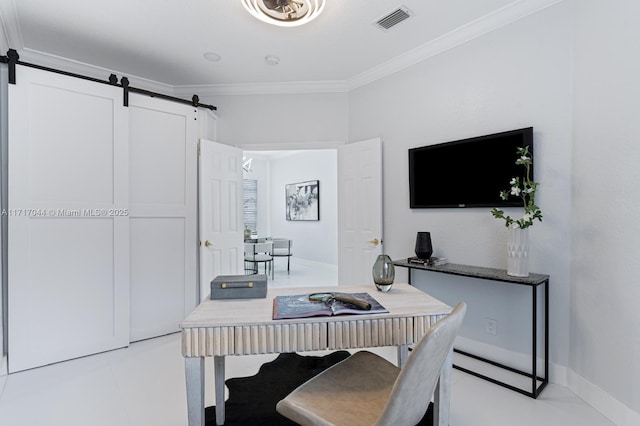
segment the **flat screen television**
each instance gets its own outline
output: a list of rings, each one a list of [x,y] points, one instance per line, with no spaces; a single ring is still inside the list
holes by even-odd
[[[528,146],[533,161],[533,127],[521,129],[409,149],[409,172],[410,208],[485,207],[505,207],[522,206],[520,197],[511,197],[507,200],[501,200],[500,191],[507,190],[511,179],[516,176],[524,177],[525,167],[514,164],[518,157],[517,148]],[[533,167],[530,175],[533,180]]]

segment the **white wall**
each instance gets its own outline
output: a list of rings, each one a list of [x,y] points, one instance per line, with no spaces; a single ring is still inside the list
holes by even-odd
[[[6,271],[1,268],[6,256],[2,249],[6,243],[6,231],[7,217],[2,217],[0,227],[0,375],[4,373],[5,338],[7,335],[5,326],[7,314],[5,310],[5,301],[7,289]],[[2,172],[0,176],[0,188],[2,188],[2,200],[0,204],[2,208],[6,207],[5,175],[7,171],[7,161],[6,156],[8,144],[7,114],[0,114],[0,146],[2,166],[1,168]],[[6,64],[0,65],[0,111],[7,111],[8,93],[7,87],[8,81],[8,70]]]
[[[311,142],[346,141],[348,129],[348,95],[344,92],[323,94],[248,95],[232,96],[219,96],[202,100],[206,103],[210,102],[218,107],[217,113],[219,117],[218,142],[232,145],[255,144],[273,144]]]
[[[449,258],[450,262],[506,269],[506,234],[504,223],[493,219],[488,208],[444,209],[409,209],[407,148],[530,126],[534,126],[535,176],[541,184],[537,200],[544,214],[544,221],[531,228],[530,266],[532,271],[551,275],[551,315],[550,356],[553,363],[566,367],[569,359],[570,215],[571,130],[570,19],[568,5],[560,4],[495,31],[423,62],[401,72],[352,92],[350,98],[350,141],[381,135],[383,142],[384,162],[385,244],[387,252],[394,258],[405,258],[413,255],[416,231],[431,231],[435,254]],[[461,335],[512,351],[526,353],[530,351],[530,292],[527,288],[419,272],[414,278],[415,284],[452,305],[465,299],[470,307]],[[497,319],[498,336],[484,334],[484,318]],[[399,279],[406,279],[406,271],[400,271]],[[482,182],[468,182],[473,186]]]
[[[337,186],[337,150],[313,150],[301,151],[293,155],[271,160],[271,229],[273,237],[281,237],[293,239],[293,252],[295,257],[334,265],[338,263]],[[310,180],[319,180],[320,198],[320,221],[287,221],[285,214],[285,185]]]
[[[612,402],[596,408],[614,410],[616,425],[640,425],[640,295],[640,224],[638,220],[640,213],[640,129],[638,125],[640,117],[640,25],[640,3],[634,0],[620,0],[604,2],[594,0],[573,2],[575,19],[573,159],[572,252],[571,354],[570,367],[578,376],[571,376],[573,388],[588,401],[604,391],[636,412],[630,415],[623,405]]]

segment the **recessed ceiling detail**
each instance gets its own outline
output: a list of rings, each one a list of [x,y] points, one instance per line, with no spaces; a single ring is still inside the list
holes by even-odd
[[[376,21],[374,24],[384,31],[388,30],[402,22],[412,16],[414,14],[404,5],[397,8],[391,12]]]
[[[267,65],[274,66],[279,64],[280,60],[281,59],[277,56],[273,55],[268,55],[265,57],[265,61]]]
[[[262,21],[273,25],[289,27],[297,26],[305,24],[313,20],[318,17],[324,8],[325,4],[325,0],[242,0],[243,5],[253,16]]]
[[[214,52],[205,52],[203,55],[204,58],[209,61],[214,62],[218,62],[221,60],[221,56],[218,54]]]

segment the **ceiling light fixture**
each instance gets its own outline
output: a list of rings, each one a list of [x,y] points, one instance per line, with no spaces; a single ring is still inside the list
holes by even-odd
[[[325,0],[242,0],[243,6],[255,17],[264,22],[278,26],[291,27],[305,24],[315,19],[324,10]]]

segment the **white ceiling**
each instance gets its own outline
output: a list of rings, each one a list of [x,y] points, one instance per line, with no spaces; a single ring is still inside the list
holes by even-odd
[[[323,15],[303,27],[285,28],[268,25],[252,17],[237,0],[0,0],[0,46],[3,55],[9,47],[18,50],[22,61],[36,59],[65,62],[67,67],[89,64],[124,75],[145,79],[173,87],[213,87],[297,83],[331,84],[348,88],[366,83],[534,12],[560,0],[327,0]],[[404,4],[415,15],[386,32],[373,25],[375,21]],[[222,59],[218,62],[209,62],[202,57],[205,52],[216,52]],[[277,55],[281,62],[275,66],[265,64],[265,55]]]

